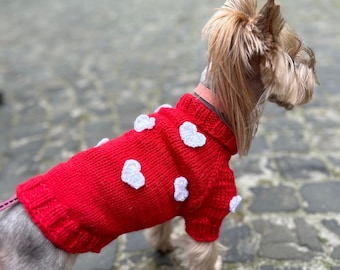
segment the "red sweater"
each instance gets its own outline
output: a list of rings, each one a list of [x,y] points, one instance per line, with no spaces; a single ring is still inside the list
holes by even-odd
[[[176,216],[182,216],[185,220],[187,234],[197,241],[208,242],[216,240],[219,235],[219,229],[223,219],[238,203],[233,173],[228,165],[231,155],[237,152],[235,139],[232,133],[222,121],[193,95],[185,94],[180,100],[175,108],[162,108],[153,114],[138,117],[135,123],[135,128],[119,137],[79,153],[66,162],[59,164],[43,175],[37,176],[18,186],[17,196],[33,220],[47,238],[57,247],[71,253],[98,252],[106,245],[122,234],[147,228],[167,221]]]

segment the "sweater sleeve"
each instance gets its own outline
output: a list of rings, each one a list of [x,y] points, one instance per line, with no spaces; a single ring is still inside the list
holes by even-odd
[[[218,239],[221,225],[223,220],[230,211],[230,202],[237,194],[233,172],[228,168],[222,172],[223,177],[219,179],[206,179],[210,184],[209,190],[207,195],[196,210],[185,215],[184,215],[186,231],[193,239],[199,242],[211,242]]]

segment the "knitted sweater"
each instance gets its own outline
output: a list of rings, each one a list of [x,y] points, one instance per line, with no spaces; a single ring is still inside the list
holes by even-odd
[[[228,165],[231,155],[237,152],[234,136],[224,123],[195,97],[186,93],[179,101],[176,108],[162,107],[152,114],[139,116],[135,122],[134,128],[118,138],[102,142],[98,145],[75,155],[69,160],[56,166],[45,174],[34,177],[17,187],[17,196],[34,222],[48,239],[57,247],[71,253],[98,252],[106,245],[122,234],[147,228],[167,221],[176,216],[182,216],[185,221],[187,233],[196,241],[209,242],[218,239],[221,222],[229,212],[234,210],[240,199],[236,192],[233,173]]]

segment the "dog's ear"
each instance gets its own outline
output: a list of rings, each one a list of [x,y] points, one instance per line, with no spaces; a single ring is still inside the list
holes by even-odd
[[[268,35],[268,34],[274,38],[274,41],[276,41],[285,24],[285,21],[281,15],[280,10],[280,6],[275,4],[275,0],[267,0],[266,4],[263,7],[259,12],[257,17],[255,21],[255,24],[260,31],[263,35]]]

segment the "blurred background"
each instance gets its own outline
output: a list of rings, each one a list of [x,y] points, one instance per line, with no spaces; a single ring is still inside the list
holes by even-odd
[[[162,103],[174,104],[183,93],[193,91],[206,64],[206,42],[201,40],[201,29],[217,7],[222,5],[224,1],[208,0],[165,1],[145,0],[118,1],[108,0],[87,1],[81,0],[29,0],[0,0],[0,199],[4,200],[14,194],[16,185],[34,175],[42,172],[78,151],[94,145],[103,137],[115,137],[130,129],[136,116],[152,111]],[[297,270],[340,269],[340,181],[340,91],[340,51],[340,2],[335,0],[315,0],[285,1],[281,0],[283,15],[308,45],[314,49],[317,59],[317,69],[321,85],[316,89],[313,102],[289,112],[271,105],[267,107],[249,156],[241,160],[236,156],[231,162],[237,178],[237,185],[243,201],[236,214],[228,216],[221,232],[221,242],[228,247],[223,253],[224,269]],[[76,265],[76,270],[143,269],[181,269],[175,257],[177,251],[165,257],[157,256],[144,240],[142,231],[121,237],[98,254],[82,255]],[[176,221],[176,234],[183,234],[182,221]]]

